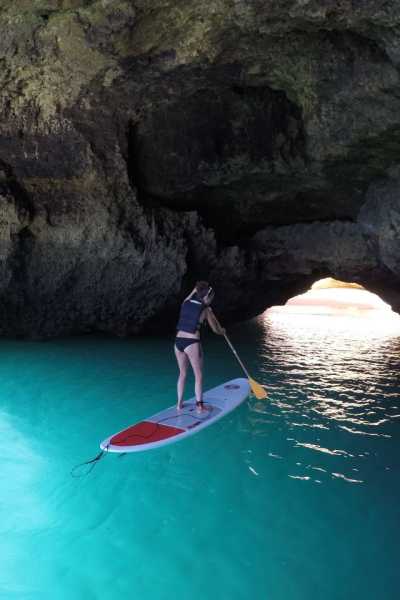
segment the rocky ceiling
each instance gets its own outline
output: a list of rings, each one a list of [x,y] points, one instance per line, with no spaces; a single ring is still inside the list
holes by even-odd
[[[166,326],[172,329],[180,300],[197,278],[208,278],[217,290],[216,308],[226,321],[248,318],[304,289],[324,275],[361,283],[400,310],[400,78],[400,4],[394,0],[111,0],[0,0],[0,330],[3,335],[42,337],[85,331],[108,331],[121,336]]]

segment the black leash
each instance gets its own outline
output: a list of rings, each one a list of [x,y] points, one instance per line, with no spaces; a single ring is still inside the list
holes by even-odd
[[[70,473],[73,478],[78,478],[89,475],[96,465],[104,456],[108,447],[108,445],[105,449],[100,451],[97,456],[92,459],[79,464],[73,467]],[[90,467],[82,473],[75,473],[78,469],[86,466],[86,465]]]

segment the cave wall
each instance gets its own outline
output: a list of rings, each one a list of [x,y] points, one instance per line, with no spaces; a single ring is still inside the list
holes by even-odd
[[[360,0],[212,0],[205,2],[186,0],[36,0],[0,1],[0,334],[44,337],[74,332],[105,331],[126,335],[172,323],[182,297],[197,278],[209,278],[218,290],[216,308],[226,321],[249,317],[301,291],[321,275],[360,282],[400,310],[399,284],[400,79],[400,8],[397,2]]]

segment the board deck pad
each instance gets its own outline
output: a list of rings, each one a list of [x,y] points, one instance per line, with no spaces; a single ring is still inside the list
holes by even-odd
[[[100,445],[103,451],[121,453],[142,451],[158,447],[175,442],[195,433],[218,420],[238,406],[248,397],[250,390],[248,379],[238,378],[229,381],[203,393],[204,410],[200,411],[196,407],[195,398],[185,401],[182,409],[178,411],[175,405],[164,410],[106,438]]]

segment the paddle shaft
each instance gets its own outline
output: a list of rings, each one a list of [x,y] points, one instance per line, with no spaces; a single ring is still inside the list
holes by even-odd
[[[247,370],[237,353],[234,347],[231,342],[226,333],[224,333],[225,340],[226,340],[234,355],[238,361],[242,368],[248,379],[250,379],[250,376]]]
[[[252,379],[251,378],[247,370],[236,351],[233,345],[225,332],[224,335],[223,333],[225,339],[232,351],[237,360],[241,366],[248,379]],[[212,313],[218,326],[219,326],[221,330],[222,328],[215,314],[209,306],[209,309]]]

